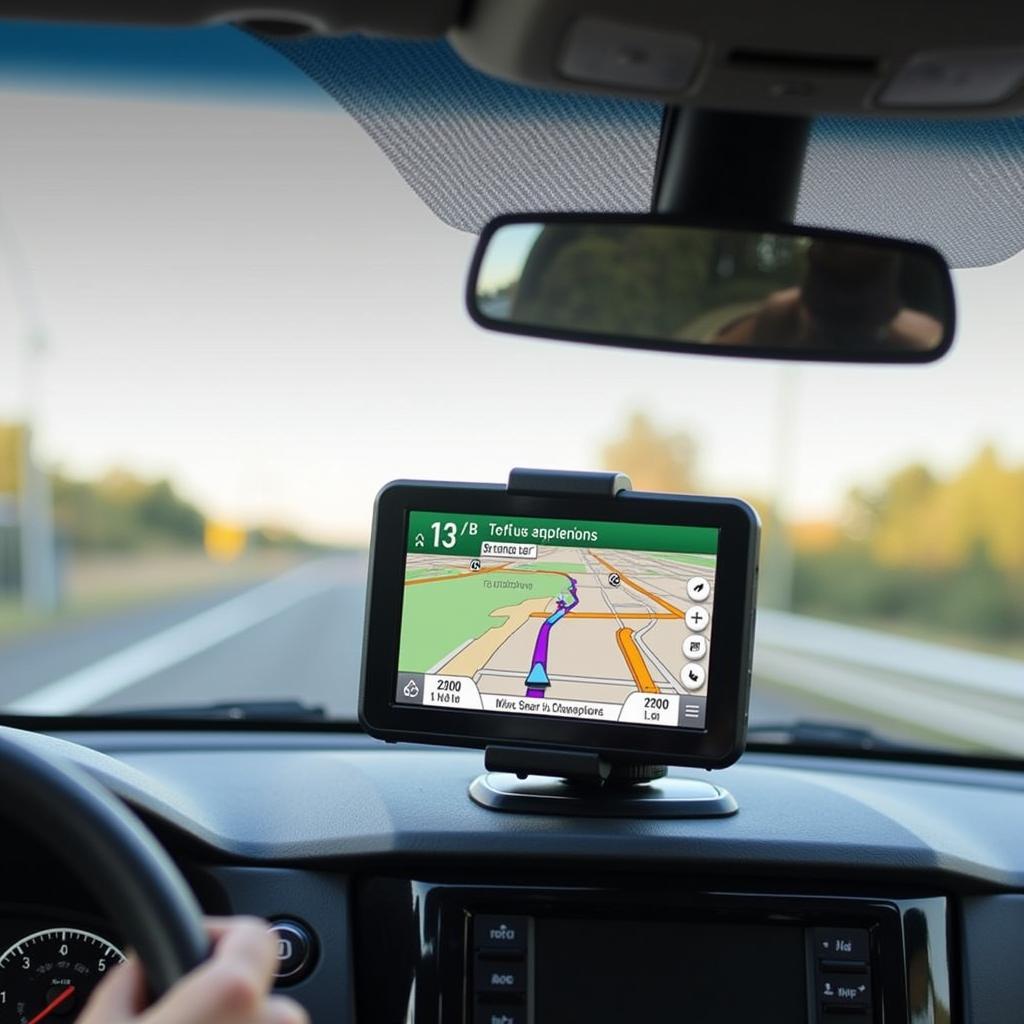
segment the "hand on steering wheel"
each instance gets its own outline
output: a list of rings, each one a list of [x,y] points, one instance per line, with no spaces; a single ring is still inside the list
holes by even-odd
[[[210,959],[177,982],[157,1003],[146,1009],[146,979],[141,963],[134,955],[113,971],[94,992],[77,1024],[230,1024],[308,1024],[308,1017],[300,1005],[286,997],[270,994],[275,962],[274,942],[265,923],[252,918],[220,918],[206,920],[207,931],[214,945]]]
[[[80,1019],[85,1024],[120,1024],[136,1020],[150,1024],[306,1024],[306,1013],[292,1000],[270,995],[276,948],[264,922],[250,918],[203,920],[194,896],[172,860],[136,816],[101,785],[62,755],[75,749],[68,743],[0,727],[0,793],[5,807],[33,807],[34,813],[19,821],[19,827],[52,855],[64,859],[137,955],[133,956],[98,987]],[[9,822],[0,821],[0,828],[10,828]],[[46,1012],[59,1010],[54,1002]]]

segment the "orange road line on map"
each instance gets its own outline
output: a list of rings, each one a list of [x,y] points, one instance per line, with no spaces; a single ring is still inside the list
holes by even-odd
[[[643,692],[656,693],[661,692],[650,674],[649,670],[635,642],[632,629],[628,627],[622,627],[616,631],[616,640],[638,689]]]
[[[640,585],[590,549],[590,554],[607,569],[618,574],[621,581],[651,599],[671,613],[672,618],[684,618],[684,612],[654,593]]]
[[[480,575],[497,571],[505,568],[509,563],[456,574],[451,574],[435,577],[421,577],[410,580],[405,580],[404,585],[406,586],[434,582],[444,581]]]

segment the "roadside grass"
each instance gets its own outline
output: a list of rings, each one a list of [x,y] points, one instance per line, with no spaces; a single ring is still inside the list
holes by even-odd
[[[898,619],[882,619],[875,617],[840,618],[834,615],[816,615],[807,610],[801,610],[798,614],[844,625],[849,625],[933,643],[1016,659],[1024,660],[1024,638],[1017,636],[1009,636],[1005,638],[988,637],[964,631],[952,631],[948,628]]]
[[[812,694],[781,679],[755,670],[753,684],[756,691],[770,695],[773,691],[799,701],[803,719],[820,719],[848,726],[863,727],[897,743],[904,743],[934,750],[996,754],[1003,753],[994,748],[985,748],[967,741],[958,735],[953,724],[948,732],[931,729],[926,726],[889,715],[879,708],[869,711],[858,705],[850,704],[837,697],[833,698]],[[753,717],[750,724],[754,726],[762,724]]]
[[[0,597],[0,643],[127,609],[201,592],[255,583],[284,571],[302,559],[292,552],[262,551],[246,555],[232,563],[215,563],[199,551],[165,551],[129,555],[95,556],[73,558],[68,567],[62,604],[55,614],[49,615],[25,609],[16,597]]]

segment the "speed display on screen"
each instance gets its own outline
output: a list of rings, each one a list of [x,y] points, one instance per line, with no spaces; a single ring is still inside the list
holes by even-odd
[[[719,533],[718,528],[439,513],[412,510],[408,516],[396,703],[428,707],[573,718],[578,720],[704,729]]]

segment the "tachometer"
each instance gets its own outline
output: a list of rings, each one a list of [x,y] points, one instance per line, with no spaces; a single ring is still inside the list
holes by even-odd
[[[24,936],[0,955],[0,1024],[41,1024],[44,1020],[69,1024],[74,1020],[91,993],[109,969],[123,961],[125,956],[114,944],[97,934],[74,928],[52,928]]]

